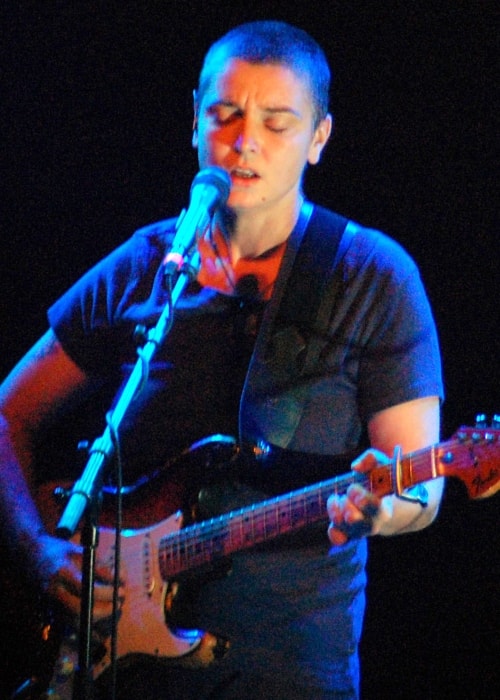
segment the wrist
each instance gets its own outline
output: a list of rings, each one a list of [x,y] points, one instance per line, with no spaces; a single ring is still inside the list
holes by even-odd
[[[430,517],[427,506],[422,506],[418,501],[408,501],[395,495],[383,497],[381,508],[374,521],[371,534],[378,534],[384,536],[390,536],[417,531],[427,526]]]
[[[18,544],[17,557],[23,569],[27,575],[35,584],[40,585],[45,589],[50,578],[52,569],[47,547],[50,536],[41,524],[19,535],[17,539]]]
[[[393,496],[387,496],[382,499],[376,515],[372,518],[372,525],[370,533],[371,536],[378,535],[385,535],[388,528],[393,518],[394,510]]]

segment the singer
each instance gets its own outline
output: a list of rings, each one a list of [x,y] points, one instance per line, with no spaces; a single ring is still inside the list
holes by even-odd
[[[5,379],[0,392],[1,447],[0,504],[6,547],[20,572],[18,588],[34,584],[44,600],[76,617],[81,593],[81,552],[79,544],[55,538],[34,500],[37,484],[54,475],[55,464],[76,462],[69,451],[61,461],[48,461],[46,452],[57,425],[64,435],[91,415],[101,428],[107,406],[136,358],[135,327],[153,323],[169,299],[165,276],[177,272],[186,252],[194,246],[201,261],[176,310],[173,327],[150,370],[144,391],[133,404],[118,437],[125,484],[158,471],[171,476],[172,490],[183,495],[199,519],[262,500],[268,484],[258,457],[235,477],[202,450],[200,464],[182,470],[174,457],[209,435],[237,436],[239,445],[277,447],[291,458],[279,467],[269,493],[286,492],[317,480],[314,455],[360,454],[354,468],[362,471],[389,461],[398,445],[405,454],[439,440],[439,405],[443,392],[438,344],[432,315],[415,263],[396,242],[307,200],[305,171],[319,162],[332,133],[332,117],[329,112],[330,71],[323,50],[302,30],[279,21],[259,21],[235,27],[208,49],[194,96],[192,144],[198,155],[200,172],[215,172],[228,191],[200,203],[199,192],[209,186],[194,179],[191,203],[183,220],[175,216],[144,227],[78,281],[48,309],[48,330]],[[118,659],[117,697],[125,699],[308,700],[359,698],[358,646],[363,621],[367,536],[389,536],[426,527],[437,513],[443,484],[437,479],[427,484],[428,505],[386,496],[382,501],[358,486],[329,500],[325,523],[274,537],[275,522],[258,522],[268,541],[233,553],[226,569],[172,582],[167,597],[168,618],[149,630],[150,602],[156,594],[155,555],[167,569],[167,554],[153,552],[147,565],[128,558],[125,537],[119,598],[125,626],[119,628],[120,639],[127,643],[134,618],[140,619],[136,633],[150,643],[149,653]],[[94,612],[96,628],[111,615],[113,590],[109,561],[98,562]],[[209,631],[217,641],[205,666],[195,650],[185,653],[190,637],[179,629]],[[165,503],[157,510],[152,487],[142,508],[143,521],[167,518],[180,506]],[[171,639],[185,640],[178,656],[166,662],[158,651],[163,625]],[[96,696],[111,698],[109,673],[96,678]],[[291,454],[304,457],[300,470]],[[138,571],[142,584],[131,584]]]

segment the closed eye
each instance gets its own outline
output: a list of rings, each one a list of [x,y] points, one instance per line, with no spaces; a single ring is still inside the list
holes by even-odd
[[[214,120],[217,125],[224,125],[229,124],[238,118],[242,117],[242,112],[238,109],[232,106],[219,104],[213,106],[208,109],[208,115]]]
[[[267,116],[265,120],[266,127],[270,130],[276,133],[281,133],[286,131],[294,126],[300,117],[295,111],[288,109],[283,109],[273,109],[267,110]]]
[[[288,125],[287,124],[271,122],[266,122],[266,127],[271,131],[275,133],[282,133],[286,131],[288,127]]]

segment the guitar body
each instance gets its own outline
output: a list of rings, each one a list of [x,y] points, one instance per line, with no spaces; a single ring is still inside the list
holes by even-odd
[[[197,489],[187,492],[185,483],[201,485],[226,473],[229,465],[239,458],[239,450],[235,439],[217,434],[200,441],[161,468],[123,489],[123,514],[120,547],[120,575],[125,591],[125,598],[120,608],[116,629],[116,656],[121,667],[141,656],[190,667],[198,667],[212,663],[227,651],[227,642],[201,630],[176,627],[175,623],[180,616],[184,619],[182,607],[177,604],[179,583],[162,577],[159,568],[158,550],[162,539],[179,531],[183,525],[185,515],[192,521],[197,505]],[[78,661],[78,639],[73,629],[64,629],[56,618],[53,623],[46,615],[34,628],[31,636],[39,636],[39,662],[31,666],[39,670],[37,688],[31,695],[21,696],[34,700],[54,695],[62,700],[71,700]],[[114,569],[115,541],[115,490],[104,487],[96,563]],[[98,682],[107,683],[107,671],[111,664],[111,621],[95,625],[93,677]],[[54,508],[54,492],[59,483],[46,483],[38,491],[37,502],[48,531],[55,532],[62,508]],[[43,678],[46,666],[54,670],[51,676]],[[79,533],[72,539],[79,544]],[[39,685],[45,692],[40,697]],[[43,616],[36,610],[37,618]],[[62,484],[69,489],[71,484]]]
[[[182,516],[179,512],[153,526],[135,530],[124,530],[121,535],[121,559],[120,574],[125,590],[125,599],[120,609],[117,627],[117,657],[123,665],[135,657],[143,655],[160,660],[195,667],[211,664],[220,652],[220,642],[210,634],[194,629],[190,630],[172,629],[167,624],[168,614],[175,595],[176,585],[163,581],[159,567],[159,549],[162,538],[178,531],[182,524]],[[78,657],[77,636],[71,633],[63,638],[54,672],[47,691],[49,698],[51,693],[64,700],[71,700]],[[93,666],[93,676],[96,681],[111,665],[111,631],[109,622],[95,626],[96,647],[98,655]],[[115,544],[115,532],[107,527],[100,530],[97,562],[113,568]]]

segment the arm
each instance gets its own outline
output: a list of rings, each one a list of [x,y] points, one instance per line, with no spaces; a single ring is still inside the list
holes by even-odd
[[[88,394],[92,389],[92,382],[64,351],[52,331],[48,331],[33,347],[11,372],[0,387],[0,510],[7,540],[21,560],[23,565],[45,589],[74,612],[78,611],[80,584],[80,549],[76,545],[54,538],[47,534],[33,498],[34,476],[34,449],[42,434],[44,425],[53,422],[64,408]],[[100,599],[102,591],[96,593],[96,602]],[[104,598],[108,597],[108,591],[104,591]]]
[[[438,510],[443,488],[443,479],[437,479],[423,484],[428,490],[429,502],[427,507],[401,499],[396,496],[387,496],[381,500],[359,486],[352,486],[345,497],[332,496],[328,502],[328,512],[331,522],[328,532],[332,544],[341,545],[361,530],[366,534],[391,535],[419,530],[430,524],[436,515]],[[377,463],[389,463],[396,446],[400,446],[404,454],[427,446],[439,441],[439,399],[435,397],[427,397],[406,402],[381,411],[373,416],[369,422],[368,429],[372,449],[363,454],[353,465],[354,469],[366,472],[375,467]]]

